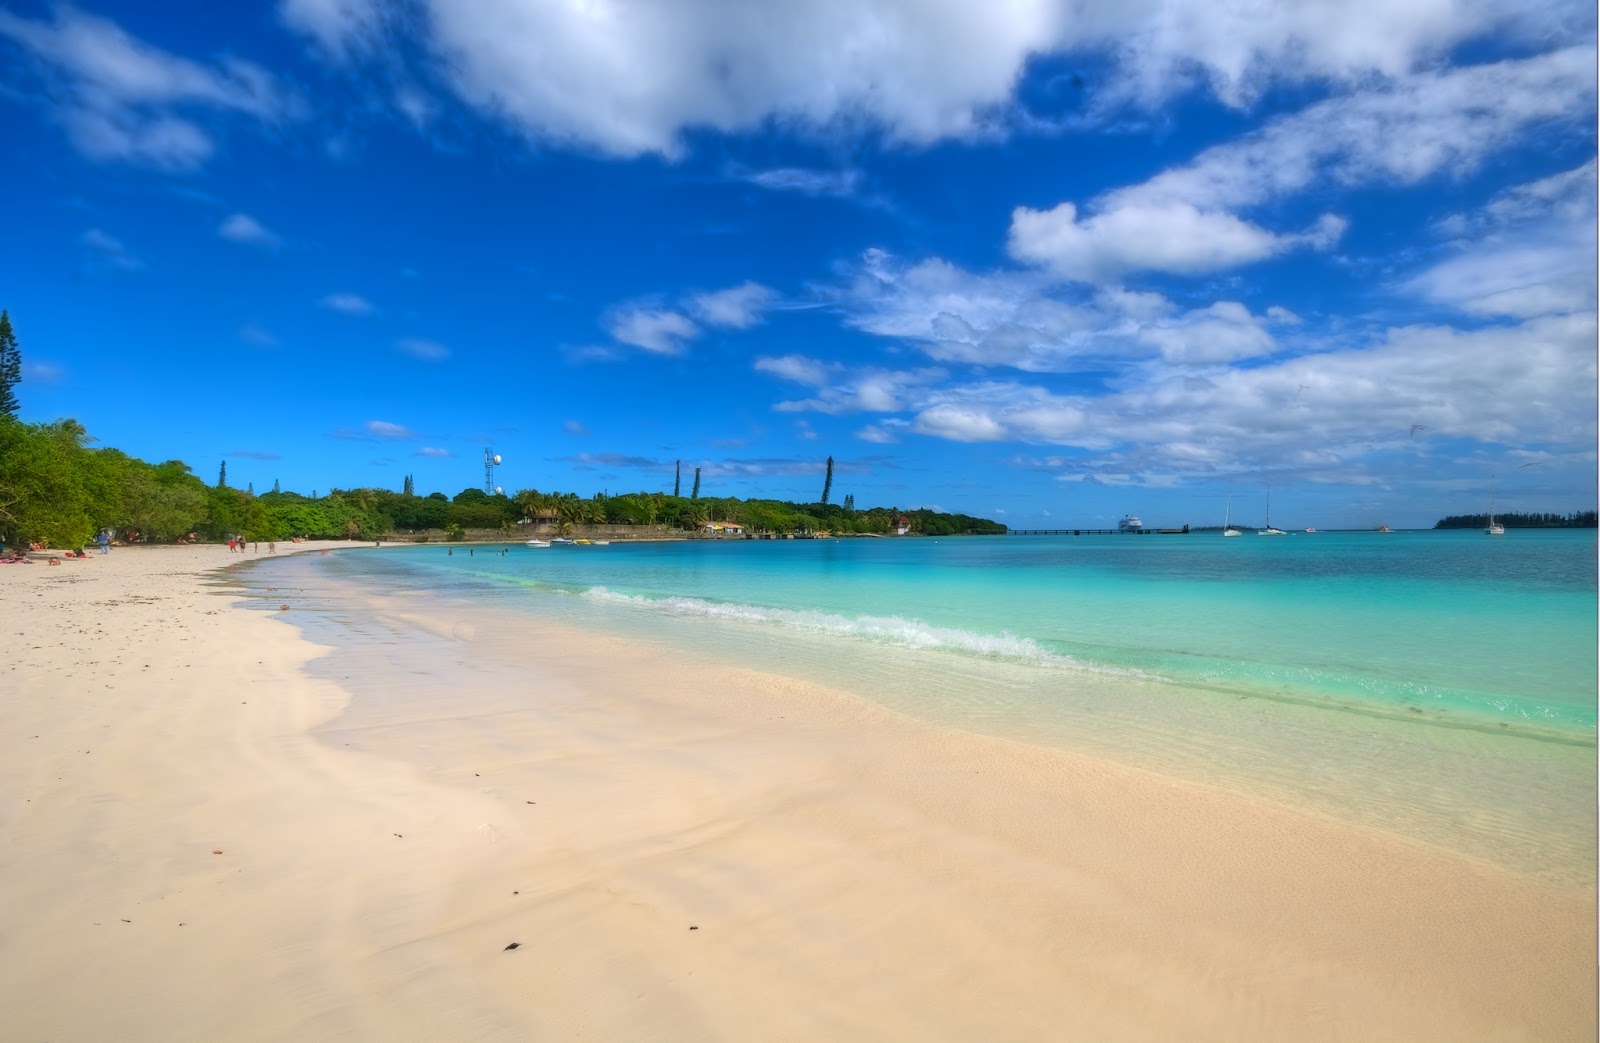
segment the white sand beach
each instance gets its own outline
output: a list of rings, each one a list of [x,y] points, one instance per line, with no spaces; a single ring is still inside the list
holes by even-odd
[[[255,612],[213,585],[236,556],[220,546],[123,549],[60,565],[0,566],[9,649],[0,670],[0,1035],[14,1040],[419,1039],[1579,1040],[1595,1038],[1595,889],[1563,889],[1427,845],[1097,759],[918,724],[853,697],[778,677],[685,663],[658,649],[550,627],[501,633],[488,620],[436,620],[410,599],[365,604],[375,622],[432,629],[426,671],[376,701],[304,669],[323,652],[290,624],[298,610]],[[279,554],[327,547],[279,544]]]

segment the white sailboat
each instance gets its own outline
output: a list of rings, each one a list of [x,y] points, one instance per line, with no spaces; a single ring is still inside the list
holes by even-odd
[[[1270,520],[1270,486],[1268,486],[1266,493],[1266,526],[1258,531],[1256,535],[1263,536],[1282,536],[1287,534],[1282,530],[1272,527]]]
[[[1491,488],[1491,496],[1488,517],[1488,523],[1484,533],[1491,535],[1505,535],[1505,530],[1503,524],[1498,523],[1495,518],[1496,483],[1492,475]]]
[[[1241,535],[1241,531],[1231,526],[1231,494],[1228,498],[1227,505],[1225,512],[1225,522],[1224,529],[1222,533],[1223,537],[1237,537]]]

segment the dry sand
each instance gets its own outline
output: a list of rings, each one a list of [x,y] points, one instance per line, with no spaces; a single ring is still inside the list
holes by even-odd
[[[0,1038],[24,1040],[409,1039],[1594,1039],[1595,899],[1593,887],[1564,891],[1418,843],[1082,756],[925,727],[847,696],[776,678],[689,665],[659,650],[550,629],[497,634],[493,620],[460,621],[408,651],[430,666],[384,699],[360,698],[304,669],[319,653],[281,613],[248,611],[204,582],[233,560],[224,547],[127,549],[57,566],[0,566],[0,600],[10,637],[0,687]],[[375,624],[429,626],[413,602],[368,603]]]

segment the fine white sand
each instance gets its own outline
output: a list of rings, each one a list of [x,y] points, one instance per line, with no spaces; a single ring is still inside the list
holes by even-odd
[[[352,603],[379,627],[421,627],[383,697],[359,696],[304,669],[321,651],[284,623],[300,611],[252,612],[205,582],[238,555],[200,547],[128,549],[60,565],[0,566],[0,603],[9,632],[0,683],[0,1036],[9,1039],[1284,1039],[1593,1039],[1595,1031],[1595,888],[1560,889],[1432,847],[1091,758],[926,727],[844,695],[774,677],[699,666],[655,649],[549,628],[498,631],[495,620],[454,612],[446,626],[413,600]],[[360,670],[360,652],[327,661],[338,670]]]

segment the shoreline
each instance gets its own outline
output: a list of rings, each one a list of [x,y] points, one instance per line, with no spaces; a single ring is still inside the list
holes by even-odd
[[[747,1038],[755,1025],[767,1036],[883,1038],[1282,1038],[1593,1037],[1593,891],[1551,890],[1434,849],[1096,759],[925,725],[843,694],[791,679],[688,662],[662,649],[547,629],[543,646],[470,612],[429,619],[437,603],[373,600],[346,586],[351,617],[377,634],[368,646],[316,647],[292,624],[307,606],[296,591],[271,591],[290,611],[241,611],[249,593],[206,586],[229,577],[221,546],[114,550],[98,574],[84,562],[0,580],[0,598],[29,609],[31,640],[4,670],[21,695],[7,702],[0,794],[14,851],[0,855],[8,928],[0,943],[0,996],[19,1035],[57,1038],[330,1035]],[[366,657],[415,669],[381,701],[341,685]]]

